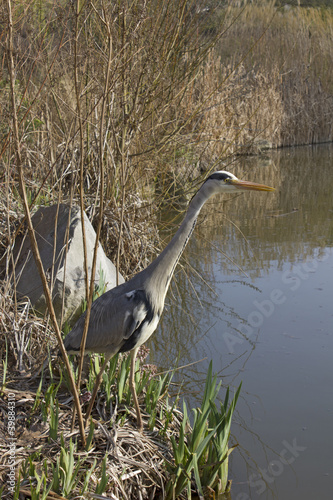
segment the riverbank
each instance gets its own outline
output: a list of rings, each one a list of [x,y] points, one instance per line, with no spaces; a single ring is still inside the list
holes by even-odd
[[[172,373],[156,374],[157,367],[143,363],[149,352],[144,346],[139,351],[135,380],[144,426],[142,434],[137,430],[135,410],[132,405],[129,383],[130,357],[125,355],[115,356],[106,370],[86,433],[86,444],[82,443],[77,421],[72,422],[73,402],[67,373],[62,360],[49,350],[58,351],[52,332],[43,320],[24,309],[11,307],[10,295],[6,295],[1,291],[1,332],[0,347],[3,361],[0,371],[0,408],[4,416],[0,423],[0,462],[1,498],[13,500],[28,498],[39,500],[82,498],[142,499],[159,498],[169,500],[173,498],[189,498],[192,493],[203,495],[208,492],[218,494],[229,490],[228,469],[228,458],[234,446],[229,448],[230,426],[240,387],[231,400],[227,389],[223,405],[216,406],[215,401],[219,394],[221,384],[213,374],[211,364],[208,370],[206,384],[200,409],[188,411],[184,403],[180,409],[180,387],[173,386]],[[86,409],[96,376],[103,361],[97,355],[91,359],[89,374],[80,397],[82,410]]]
[[[199,11],[188,1],[135,2],[107,5],[102,2],[76,2],[72,10],[62,1],[50,4],[13,4],[8,0],[3,8],[5,32],[0,48],[2,56],[0,110],[0,150],[1,254],[4,273],[1,301],[2,355],[3,409],[15,400],[19,417],[18,454],[24,466],[25,488],[33,476],[33,488],[48,488],[55,469],[68,470],[62,479],[69,491],[81,492],[92,482],[94,490],[105,481],[106,474],[113,478],[114,495],[148,495],[165,489],[165,463],[172,448],[171,435],[167,446],[159,436],[161,431],[179,437],[181,427],[178,410],[167,407],[169,423],[165,414],[165,401],[156,403],[155,415],[164,414],[161,426],[152,426],[142,471],[137,474],[138,447],[127,451],[121,447],[126,439],[120,430],[119,457],[115,474],[105,471],[102,458],[116,440],[112,419],[115,414],[137,443],[133,415],[126,389],[123,403],[114,401],[110,410],[110,380],[96,411],[96,443],[85,451],[84,460],[74,442],[78,431],[70,432],[70,401],[59,383],[66,373],[50,375],[57,364],[54,358],[39,386],[41,362],[48,350],[57,346],[48,316],[42,320],[32,315],[25,304],[17,304],[15,290],[9,301],[8,271],[13,259],[12,248],[17,231],[22,231],[24,191],[27,197],[28,212],[32,213],[38,206],[63,202],[80,204],[100,233],[104,249],[127,279],[151,262],[160,245],[156,222],[162,203],[170,205],[197,185],[209,170],[229,167],[240,155],[259,154],[267,149],[299,144],[332,141],[332,13],[330,9],[276,7],[273,2],[255,2],[240,8],[233,2]],[[76,476],[78,491],[72,488],[73,462],[82,457]],[[37,450],[26,448],[25,433]],[[127,472],[119,472],[124,462],[131,463]],[[88,466],[92,475],[80,475]],[[152,474],[146,474],[147,463],[151,464]],[[47,460],[54,458],[51,469]],[[170,418],[178,423],[172,428]],[[180,457],[187,463],[189,456]],[[12,21],[8,13],[12,7]]]
[[[214,3],[203,11],[194,11],[190,2],[149,2],[141,4],[138,0],[118,11],[116,5],[106,10],[102,3],[82,5],[79,11],[70,10],[60,1],[52,6],[21,8],[19,1],[13,9],[13,66],[15,81],[12,91],[7,64],[1,68],[0,127],[0,162],[2,186],[9,191],[7,204],[17,209],[18,175],[13,156],[15,149],[11,132],[13,117],[11,91],[16,101],[18,134],[29,201],[33,209],[40,204],[84,201],[84,207],[96,228],[100,203],[104,205],[100,242],[125,277],[130,277],[151,260],[159,245],[155,223],[158,207],[167,199],[169,203],[179,196],[178,186],[190,181],[197,186],[207,170],[229,165],[238,155],[261,154],[265,149],[333,141],[333,75],[332,10],[317,1],[315,7],[291,5],[270,1]],[[9,50],[3,40],[0,49],[4,61]],[[167,15],[162,16],[168,4]]]

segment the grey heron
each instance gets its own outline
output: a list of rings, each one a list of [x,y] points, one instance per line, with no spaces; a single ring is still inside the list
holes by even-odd
[[[274,191],[274,188],[261,184],[240,180],[234,175],[225,171],[217,171],[207,178],[190,202],[185,216],[179,228],[169,243],[161,253],[151,264],[128,281],[110,290],[99,297],[92,305],[85,349],[85,353],[105,353],[105,359],[101,369],[97,376],[94,389],[86,415],[86,422],[90,414],[102,377],[103,372],[110,358],[118,353],[131,351],[130,387],[136,411],[138,428],[142,432],[143,424],[134,382],[136,356],[139,348],[153,333],[157,327],[163,311],[166,294],[176,266],[193,231],[200,211],[207,200],[213,195],[241,190]],[[69,354],[79,354],[85,319],[85,313],[78,320],[71,331],[66,337],[64,343]]]

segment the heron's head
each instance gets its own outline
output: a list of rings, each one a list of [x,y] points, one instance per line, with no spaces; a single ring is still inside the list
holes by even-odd
[[[248,181],[244,181],[239,179],[233,174],[226,171],[216,171],[207,178],[206,182],[214,186],[214,190],[216,193],[223,192],[231,192],[239,190],[246,190],[269,191],[273,191],[276,189],[269,186]]]

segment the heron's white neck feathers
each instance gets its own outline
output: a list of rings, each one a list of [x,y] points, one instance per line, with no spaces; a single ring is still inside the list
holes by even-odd
[[[207,180],[202,186],[190,202],[187,212],[179,228],[169,243],[157,258],[140,274],[142,279],[144,280],[145,288],[148,292],[151,290],[152,300],[162,308],[163,308],[165,296],[176,266],[194,229],[200,211],[206,201],[213,195],[220,192],[215,182]]]

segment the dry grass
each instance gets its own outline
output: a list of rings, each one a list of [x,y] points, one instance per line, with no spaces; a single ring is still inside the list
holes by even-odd
[[[250,136],[257,132],[265,139],[272,142],[275,147],[319,143],[333,140],[332,110],[333,106],[332,94],[333,80],[331,69],[333,61],[333,13],[331,9],[287,7],[278,8],[273,1],[258,1],[247,5],[240,14],[239,22],[234,23],[216,50],[224,65],[236,69],[242,60],[245,79],[253,74],[257,81],[258,99],[251,83],[245,94],[246,108],[254,109],[252,102],[258,102],[259,106],[254,118],[256,125],[252,127]],[[244,113],[245,122],[250,113]]]
[[[159,242],[157,226],[157,216],[152,213],[152,205],[143,202],[137,194],[132,193],[127,196],[125,203],[125,208],[123,222],[123,230],[121,239],[120,239],[121,211],[120,207],[106,207],[103,213],[103,220],[100,240],[105,251],[112,262],[116,262],[117,247],[119,240],[121,241],[120,251],[122,258],[121,257],[120,271],[126,280],[129,279],[149,264],[156,253],[160,242]],[[95,226],[97,217],[91,216],[93,226]],[[88,217],[92,210],[92,205],[87,211]]]
[[[193,10],[193,5],[173,0],[165,2],[141,1],[108,4],[102,1],[85,2],[79,16],[61,0],[50,3],[14,3],[14,37],[15,93],[20,150],[26,188],[31,212],[40,204],[80,203],[80,195],[84,194],[83,206],[96,228],[101,201],[100,186],[104,180],[104,200],[101,239],[109,257],[118,262],[123,276],[130,277],[150,262],[159,243],[156,222],[157,209],[163,201],[182,197],[189,181],[197,180],[201,173],[239,154],[257,154],[266,148],[333,140],[332,115],[333,16],[330,10],[304,9],[277,9],[272,2],[254,2],[241,9],[232,1],[228,9],[213,11],[208,17]],[[35,465],[60,455],[60,444],[49,443],[42,416],[32,410],[38,391],[40,373],[45,352],[57,344],[47,320],[34,317],[26,304],[18,304],[9,279],[14,238],[18,230],[22,231],[23,209],[18,186],[18,167],[12,131],[12,112],[7,56],[6,28],[0,36],[0,124],[0,238],[3,280],[0,298],[0,352],[3,361],[0,376],[7,379],[0,405],[2,410],[6,408],[8,390],[15,392],[18,412],[18,456],[21,463],[32,451],[26,446],[33,441],[41,459]],[[98,423],[93,450],[84,455],[83,469],[96,457],[100,473],[102,457],[109,452],[108,472],[112,478],[112,494],[124,498],[152,498],[162,491],[166,479],[163,461],[170,451],[153,431],[142,438],[136,433],[131,416],[117,432],[104,411],[105,401],[101,398],[95,418]],[[67,442],[72,434],[68,431],[71,411],[67,395],[61,391],[59,428]],[[8,26],[4,3],[0,6],[3,26]],[[0,472],[3,476],[8,457],[4,450]],[[46,394],[50,378],[45,377],[41,398]],[[173,433],[180,427],[175,413]],[[122,407],[110,416],[122,416]],[[4,434],[3,420],[0,424],[1,439]],[[109,70],[110,80],[104,79]],[[94,471],[92,482],[98,478]]]
[[[66,385],[62,384],[57,394],[59,406],[58,425],[58,436],[63,435],[64,447],[59,437],[56,441],[49,438],[50,422],[49,410],[42,411],[40,405],[45,404],[50,383],[59,384],[61,367],[56,356],[52,355],[48,363],[46,353],[53,350],[56,345],[55,337],[46,322],[34,316],[26,306],[17,306],[10,294],[1,293],[0,324],[1,333],[0,342],[1,360],[7,359],[7,366],[3,362],[0,367],[0,380],[5,379],[5,385],[1,390],[0,409],[5,416],[8,411],[8,394],[15,394],[16,471],[21,474],[20,490],[24,499],[30,495],[30,479],[35,485],[34,478],[27,471],[30,456],[39,476],[43,470],[43,462],[47,461],[49,474],[51,475],[51,464],[55,464],[61,453],[61,447],[68,449],[70,438],[74,442],[79,441],[79,431],[70,432],[73,400]],[[164,428],[164,423],[156,419],[154,431],[146,429],[144,435],[137,432],[135,410],[124,404],[112,408],[107,404],[105,392],[101,391],[95,407],[93,416],[96,427],[92,444],[88,452],[76,450],[74,454],[75,463],[81,460],[79,478],[75,491],[79,492],[83,485],[85,476],[96,460],[96,466],[91,477],[91,484],[89,490],[93,491],[101,479],[102,460],[107,456],[106,473],[109,477],[107,492],[114,498],[153,498],[164,489],[166,481],[165,460],[172,460],[169,441],[171,434],[177,435],[179,428],[181,415],[175,408],[172,422],[167,431],[167,438],[160,436],[159,431]],[[0,481],[6,485],[10,457],[8,440],[7,417],[0,421]],[[13,495],[4,490],[1,498],[11,499]],[[148,421],[149,416],[143,411],[143,420]],[[159,405],[165,405],[165,401],[161,400]],[[50,373],[48,366],[54,367]],[[49,416],[45,420],[46,411]]]
[[[208,16],[194,15],[192,9],[182,21],[188,30],[173,20],[179,13],[179,2],[168,2],[170,19],[152,16],[153,9],[161,10],[159,4],[142,2],[126,5],[127,25],[120,25],[116,7],[105,10],[112,34],[113,47],[107,105],[102,128],[100,124],[108,51],[102,1],[93,7],[85,4],[80,23],[76,62],[74,56],[73,33],[75,16],[60,0],[41,11],[31,4],[23,11],[17,5],[14,28],[16,83],[20,140],[29,198],[36,203],[79,202],[79,169],[83,160],[84,204],[96,226],[99,203],[101,130],[103,135],[103,150],[105,197],[102,242],[110,255],[115,259],[120,253],[119,264],[124,275],[129,276],[152,259],[157,241],[147,244],[152,234],[156,234],[155,215],[161,200],[179,195],[179,187],[200,173],[236,154],[257,154],[266,148],[328,141],[332,139],[332,58],[332,11],[309,8],[277,9],[272,2],[254,2],[239,9],[233,1],[228,9],[217,9]],[[6,65],[0,67],[1,102],[0,153],[0,172],[3,189],[2,203],[10,196],[12,205],[17,203],[17,175],[10,133],[11,117],[10,90]],[[1,38],[0,51],[5,62],[5,38]],[[79,88],[75,88],[74,71],[79,75]],[[80,109],[75,106],[79,93]],[[83,147],[79,138],[82,131]],[[181,37],[175,36],[181,28]]]
[[[259,154],[266,149],[304,144],[313,144],[333,140],[333,100],[332,96],[333,82],[331,67],[333,62],[332,39],[333,14],[331,10],[322,10],[315,8],[278,8],[270,1],[249,2],[245,7],[237,7],[237,2],[232,2],[229,16],[223,23],[230,24],[216,46],[208,53],[205,61],[184,96],[180,109],[182,116],[188,116],[192,111],[196,118],[185,128],[186,146],[179,148],[175,163],[177,171],[191,163],[205,170],[236,155]],[[220,19],[217,15],[216,27]]]
[[[104,420],[100,414],[93,420],[96,425],[92,447],[88,452],[75,450],[74,456],[76,463],[81,460],[80,469],[81,479],[77,485],[76,490],[78,494],[86,476],[96,459],[97,465],[91,477],[90,491],[94,490],[101,478],[101,470],[103,458],[107,457],[106,472],[109,478],[106,494],[115,498],[154,498],[163,490],[167,479],[165,469],[165,459],[171,460],[172,456],[170,450],[163,439],[158,434],[159,422],[157,422],[155,431],[148,431],[143,434],[139,433],[136,428],[135,419],[128,418],[122,426],[116,425],[110,426],[110,422]],[[6,393],[15,393],[16,401],[16,412],[18,425],[16,429],[16,455],[17,463],[24,467],[26,460],[31,456],[38,472],[41,476],[43,461],[47,461],[51,475],[50,465],[55,463],[61,452],[61,447],[59,441],[50,441],[48,437],[49,429],[48,423],[43,421],[40,415],[33,411],[33,407],[36,397],[35,391],[26,387],[21,390],[15,389],[6,389],[0,401],[0,409],[6,413],[8,407]],[[67,394],[58,394],[59,408],[59,431],[62,435],[67,449],[70,439],[75,441],[79,437],[77,431],[70,432],[72,408]],[[8,446],[4,437],[6,433],[2,422],[0,431],[1,469],[0,478],[5,485],[8,469]],[[30,496],[30,482],[28,478],[22,479],[22,472],[20,490],[25,495]],[[97,407],[102,408],[105,402],[101,397],[97,402]],[[128,409],[120,408],[118,412],[128,414]],[[11,498],[11,494],[5,495],[1,498]],[[118,417],[117,412],[113,413],[113,418]],[[177,427],[174,423],[174,432],[177,433]]]
[[[197,135],[197,142],[204,150],[202,161],[206,169],[211,162],[218,162],[238,154],[257,154],[266,148],[274,147],[280,141],[281,127],[283,116],[283,107],[279,90],[275,86],[276,79],[280,77],[277,71],[269,75],[253,71],[248,72],[243,64],[237,67],[222,64],[221,56],[217,57],[216,52],[210,55],[197,85],[198,91],[196,100],[201,100],[203,111],[201,118],[201,133]],[[194,105],[189,101],[189,106]]]

